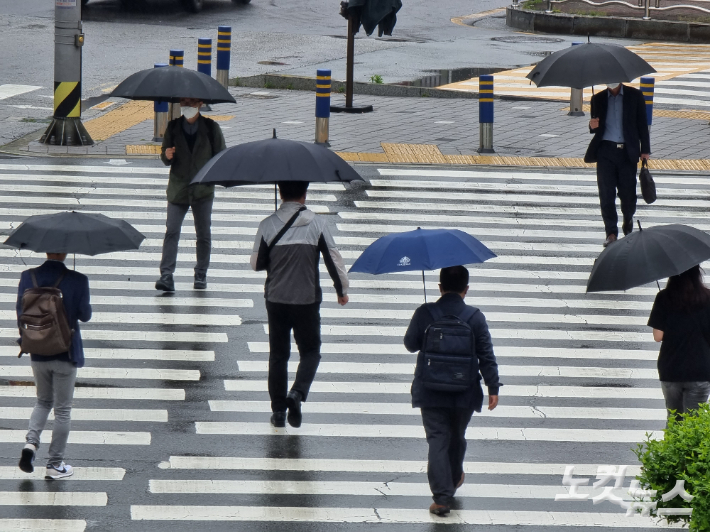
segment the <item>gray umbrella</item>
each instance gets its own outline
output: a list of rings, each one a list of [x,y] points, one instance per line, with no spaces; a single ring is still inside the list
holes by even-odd
[[[547,57],[537,64],[526,77],[535,83],[537,87],[553,86],[568,87],[580,89],[606,83],[629,82],[643,75],[657,72],[644,59],[622,46],[608,44],[587,43],[579,45],[572,46],[556,52]]]

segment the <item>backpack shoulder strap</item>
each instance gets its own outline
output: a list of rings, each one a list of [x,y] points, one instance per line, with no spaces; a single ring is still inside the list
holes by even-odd
[[[301,212],[307,209],[306,206],[302,206],[286,223],[281,230],[277,234],[268,246],[269,252],[272,249],[291,227],[295,222]]]
[[[35,269],[31,269],[30,272],[31,278],[33,285],[34,288],[39,288],[35,273]]]
[[[468,322],[475,314],[478,310],[476,308],[466,305],[464,310],[463,311],[459,316],[459,317],[463,322],[468,324]]]
[[[66,274],[66,270],[65,272],[62,272],[58,279],[53,286],[53,288],[58,288],[58,287],[64,278]]]

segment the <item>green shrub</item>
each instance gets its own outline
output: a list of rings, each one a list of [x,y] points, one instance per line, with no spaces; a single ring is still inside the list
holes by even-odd
[[[704,402],[697,411],[681,415],[678,421],[673,415],[670,419],[663,440],[652,440],[648,434],[646,441],[638,445],[634,452],[642,465],[641,473],[637,478],[642,489],[657,490],[656,495],[650,499],[657,502],[657,508],[692,508],[692,516],[665,516],[669,523],[683,522],[687,523],[691,532],[710,531],[710,405]],[[694,497],[689,503],[678,496],[667,502],[662,501],[662,495],[672,490],[677,480],[685,480],[685,490]]]
[[[383,79],[381,75],[378,75],[376,74],[372,76],[371,75],[370,80],[371,82],[377,84],[383,84]]]

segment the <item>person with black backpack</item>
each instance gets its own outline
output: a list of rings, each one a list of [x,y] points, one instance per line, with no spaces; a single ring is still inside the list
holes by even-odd
[[[412,407],[420,408],[428,445],[428,478],[434,501],[429,510],[435,515],[444,516],[449,515],[451,499],[464,481],[463,465],[466,448],[465,433],[474,411],[480,412],[483,404],[483,392],[480,381],[482,375],[488,390],[488,409],[493,410],[498,404],[499,379],[498,368],[486,320],[480,310],[463,302],[468,290],[469,271],[461,265],[440,269],[440,286],[441,298],[435,302],[422,305],[415,311],[404,338],[404,344],[409,352],[419,351],[412,388]]]
[[[77,369],[84,366],[83,346],[78,321],[88,322],[92,315],[88,279],[85,275],[69,269],[63,264],[67,254],[47,253],[47,261],[40,266],[23,272],[20,280],[16,307],[20,337],[20,354],[29,353],[36,387],[37,402],[31,415],[26,440],[19,463],[20,469],[27,473],[33,473],[35,456],[40,444],[40,437],[52,408],[55,416],[45,475],[47,480],[64,478],[73,475],[73,469],[63,461],[71,424],[71,412]]]
[[[226,148],[224,138],[219,124],[199,113],[202,102],[192,98],[182,98],[180,103],[182,116],[168,123],[161,148],[161,160],[170,170],[167,189],[167,210],[166,229],[160,266],[160,277],[155,285],[155,289],[170,292],[175,290],[173,276],[176,266],[181,227],[188,210],[192,210],[196,235],[196,249],[197,261],[194,271],[194,289],[207,289],[207,270],[209,266],[211,249],[211,220],[214,197],[214,185],[189,185],[193,178],[212,157]]]

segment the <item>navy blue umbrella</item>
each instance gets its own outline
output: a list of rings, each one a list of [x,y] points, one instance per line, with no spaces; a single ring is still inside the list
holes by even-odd
[[[480,263],[498,256],[471,235],[456,229],[419,229],[401,233],[393,233],[380,238],[367,247],[348,271],[376,274],[421,270],[424,281],[424,270],[433,270],[446,267],[476,263]],[[426,289],[424,285],[424,296],[426,302]]]

